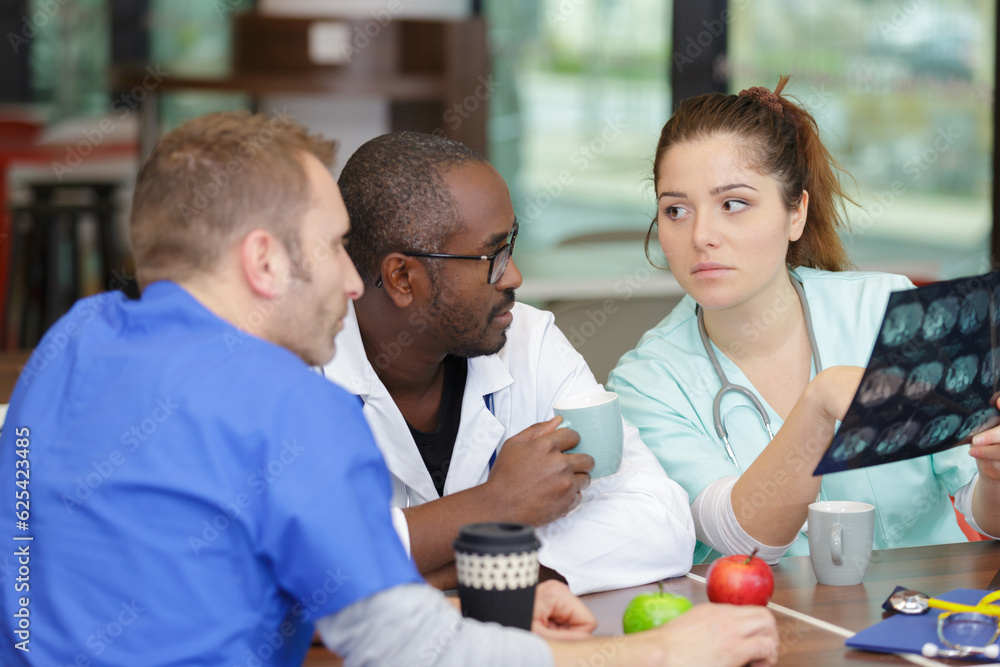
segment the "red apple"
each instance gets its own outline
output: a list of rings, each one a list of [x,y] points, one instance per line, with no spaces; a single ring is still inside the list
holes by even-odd
[[[740,605],[755,605],[766,606],[772,595],[774,588],[773,574],[769,565],[756,556],[756,548],[751,555],[736,555],[719,558],[712,563],[707,574],[707,594],[710,602]]]

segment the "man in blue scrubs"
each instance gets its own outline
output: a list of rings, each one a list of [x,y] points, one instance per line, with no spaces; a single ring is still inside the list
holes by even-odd
[[[550,644],[536,635],[462,620],[443,595],[423,583],[396,536],[389,513],[390,480],[355,397],[319,377],[308,367],[329,362],[347,305],[363,288],[344,247],[349,219],[328,167],[333,148],[285,118],[218,113],[189,122],[163,138],[138,175],[130,225],[142,298],[133,302],[114,292],[82,300],[46,334],[18,381],[0,440],[0,511],[18,561],[16,576],[0,581],[0,665],[300,665],[315,630],[350,664],[576,664],[599,649],[590,643]],[[699,617],[734,628],[735,661],[773,655],[776,638],[771,618],[705,607]],[[637,651],[663,651],[671,641],[678,656],[698,646],[691,628],[675,628],[623,646],[622,665]],[[580,616],[567,597],[548,620],[579,626]]]

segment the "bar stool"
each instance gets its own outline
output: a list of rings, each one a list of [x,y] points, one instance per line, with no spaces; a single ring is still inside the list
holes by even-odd
[[[38,183],[30,185],[32,203],[12,209],[12,240],[8,282],[7,305],[2,348],[35,346],[47,329],[69,310],[77,299],[97,291],[122,287],[121,254],[116,231],[114,194],[119,184],[113,182],[68,183]],[[88,236],[82,228],[90,224],[96,236],[93,249],[80,244]],[[100,271],[95,273],[88,269],[95,255],[100,264]],[[89,285],[84,280],[89,274],[92,278]],[[95,280],[102,280],[100,285],[93,284]]]

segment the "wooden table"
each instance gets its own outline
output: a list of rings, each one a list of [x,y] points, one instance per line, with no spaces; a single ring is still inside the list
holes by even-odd
[[[989,588],[1000,567],[1000,543],[987,541],[876,551],[863,583],[856,586],[822,586],[817,584],[807,557],[786,558],[774,568],[776,587],[772,602],[857,633],[883,619],[882,603],[897,583],[937,596],[955,588]],[[777,612],[780,641],[779,666],[825,667],[837,665],[886,664],[908,665],[908,661],[898,656],[852,650],[845,646],[843,636]],[[644,586],[587,595],[582,598],[600,622],[594,635],[615,636],[622,634],[621,618],[627,604],[634,596],[658,588],[654,583]],[[704,584],[690,577],[681,577],[663,582],[666,590],[684,595],[696,603],[707,601]],[[313,647],[304,665],[311,667],[326,667],[340,664],[323,647]],[[693,567],[692,574],[704,577],[709,565]],[[977,664],[954,660],[939,660],[944,664],[963,665]],[[613,640],[607,648],[614,651]]]
[[[817,584],[808,557],[787,558],[774,568],[775,590],[772,602],[857,633],[880,621],[884,615],[881,605],[897,583],[936,596],[956,588],[987,589],[1000,568],[1000,544],[990,541],[876,551],[863,583],[856,586],[825,586]],[[780,637],[780,665],[817,667],[851,664],[910,664],[899,656],[851,650],[844,646],[845,637],[776,612]],[[596,635],[617,635],[622,633],[621,617],[629,601],[638,593],[656,589],[656,584],[589,595],[583,599],[599,620]],[[696,603],[707,601],[705,585],[687,576],[664,582],[664,589],[684,595]],[[691,572],[696,575],[705,576],[709,565],[698,565]],[[974,664],[960,661],[941,661],[950,664]]]
[[[774,568],[776,587],[772,602],[854,632],[859,632],[882,619],[881,605],[896,584],[901,584],[937,596],[955,588],[989,589],[1000,568],[1000,542],[986,541],[877,551],[861,585],[840,587],[817,585],[808,557],[787,558]],[[910,664],[898,656],[849,650],[843,645],[845,637],[776,612],[781,642],[779,665],[818,667],[849,664]],[[639,593],[656,589],[655,584],[584,596],[584,601],[600,621],[595,635],[621,635],[621,616],[629,601]],[[0,402],[8,402],[18,375],[30,356],[30,351],[0,352]],[[666,590],[684,595],[696,603],[707,601],[705,585],[687,576],[664,582]],[[315,667],[333,666],[342,664],[324,648],[314,646],[304,664]],[[709,565],[693,567],[692,573],[704,577]],[[975,664],[951,660],[949,664]]]

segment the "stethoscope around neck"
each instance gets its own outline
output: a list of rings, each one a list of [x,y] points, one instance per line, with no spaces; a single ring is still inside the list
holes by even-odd
[[[769,436],[769,441],[774,438],[769,417],[763,404],[753,391],[746,387],[732,383],[725,374],[714,351],[705,326],[703,311],[700,306],[696,306],[697,320],[700,338],[709,359],[722,386],[714,398],[713,407],[713,421],[717,434],[722,440],[729,458],[739,470],[743,470],[730,443],[728,432],[721,417],[721,402],[727,392],[734,391],[746,397],[757,411]],[[821,372],[822,366],[812,324],[808,302],[802,286],[797,277],[791,276],[791,282],[799,298],[802,308],[813,361],[817,374]]]

